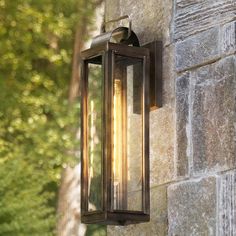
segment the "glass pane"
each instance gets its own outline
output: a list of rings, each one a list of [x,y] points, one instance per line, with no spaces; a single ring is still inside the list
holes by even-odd
[[[115,67],[113,77],[114,81],[113,108],[113,193],[112,191],[113,199],[113,210],[119,210],[142,211],[142,133],[142,89],[143,67],[143,63],[141,59],[133,58],[127,58],[116,55],[115,58]]]
[[[102,101],[103,97],[102,94],[103,72],[101,63],[102,59],[100,56],[88,64],[88,99],[87,103],[88,121],[88,178],[88,211],[102,210]]]

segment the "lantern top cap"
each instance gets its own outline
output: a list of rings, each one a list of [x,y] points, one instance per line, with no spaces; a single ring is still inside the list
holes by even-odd
[[[102,28],[102,33],[99,35],[93,38],[91,45],[91,49],[92,48],[96,46],[102,45],[108,42],[119,43],[123,44],[136,46],[138,47],[140,46],[139,41],[137,36],[132,30],[132,22],[129,16],[127,15],[103,23]],[[116,22],[121,20],[125,19],[128,18],[129,22],[129,28],[125,27],[118,27],[108,32],[105,32],[105,26],[110,23]]]

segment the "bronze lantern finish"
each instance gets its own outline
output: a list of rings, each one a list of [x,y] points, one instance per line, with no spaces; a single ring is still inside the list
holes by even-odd
[[[150,56],[153,57],[150,46],[156,50],[156,42],[143,47],[139,46],[138,38],[131,29],[131,22],[129,28],[119,27],[112,31],[100,35],[93,40],[91,48],[82,52],[82,71],[81,78],[82,112],[81,147],[82,151],[81,192],[81,222],[88,224],[92,223],[122,225],[145,222],[150,220],[149,158],[149,122],[150,100]],[[156,105],[160,106],[159,100]]]

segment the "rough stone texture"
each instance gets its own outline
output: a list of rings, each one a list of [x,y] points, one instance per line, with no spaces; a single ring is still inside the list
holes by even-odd
[[[207,31],[193,36],[183,41],[176,43],[176,70],[178,71],[182,71],[195,66],[198,65],[206,63],[206,62],[214,60],[219,57],[220,53],[219,43],[220,39],[220,31],[218,26],[214,28]]]
[[[118,18],[121,16],[121,11],[120,0],[114,1],[113,2],[110,0],[105,0],[105,21],[107,21]],[[115,27],[115,24],[111,23],[110,24],[106,26],[106,27],[107,32],[110,28],[111,29]]]
[[[190,83],[189,79],[190,73],[186,73],[176,79],[176,133],[178,134],[176,137],[176,175],[179,176],[184,176],[188,175],[189,161],[188,161],[190,157],[191,154],[189,148],[190,144],[188,144],[189,136],[190,136],[189,125],[189,112],[190,92],[189,94],[190,87]]]
[[[170,35],[169,26],[171,17],[172,5],[171,0],[165,1],[166,7],[164,8],[162,0],[151,1],[135,0],[119,0],[122,7],[121,11],[123,15],[128,14],[133,20],[133,26],[134,32],[138,32],[139,40],[143,43],[149,42],[155,40],[163,40],[163,44],[168,44],[170,40]]]
[[[182,39],[218,25],[232,21],[236,18],[236,7],[235,0],[176,0],[175,14],[174,27],[175,25],[174,34],[174,39]]]
[[[236,172],[232,171],[221,176],[218,181],[218,207],[219,205],[218,214],[218,235],[221,236],[232,236],[236,235]]]
[[[172,108],[166,106],[162,108],[158,111],[152,112],[150,114],[150,182],[151,186],[154,186],[171,181],[174,177],[174,158],[173,160],[174,153],[174,149],[173,145],[174,141],[174,137],[173,120],[174,120]]]
[[[162,96],[163,107],[165,107],[167,105],[172,106],[170,107],[174,106],[175,100],[175,80],[174,78],[176,77],[175,64],[175,49],[174,45],[171,45],[163,48],[162,68],[163,71],[162,76],[163,85]]]
[[[206,236],[216,236],[216,179],[213,177],[209,177],[204,179],[198,180],[193,180],[171,185],[168,188],[168,214],[169,228],[168,235],[173,236]]]
[[[168,182],[174,179],[174,116],[175,86],[173,78],[175,77],[174,68],[174,48],[171,46],[169,46],[165,48],[164,47],[163,56],[163,107],[150,113],[150,182],[151,186],[156,186],[160,184]]]
[[[236,22],[234,21],[221,26],[217,26],[205,31],[194,35],[182,41],[180,41],[175,44],[176,50],[176,70],[179,72],[201,65],[207,64],[219,58],[223,55],[227,55],[235,53],[236,49]],[[235,13],[236,16],[236,10]]]
[[[235,98],[236,84],[235,76],[236,70],[235,56],[231,56],[213,64],[202,67],[192,72],[191,79],[193,84],[192,99],[193,103],[191,108],[193,109],[191,118],[192,128],[193,169],[195,174],[205,173],[209,171],[214,171],[225,170],[229,168],[235,167],[235,144],[234,140],[235,134],[235,130],[234,126],[236,106]]]
[[[156,186],[170,181],[174,179],[174,114],[175,90],[175,84],[173,78],[175,77],[174,66],[174,48],[171,44],[171,46],[165,47],[163,53],[163,92],[162,96],[163,100],[163,107],[150,113],[150,182],[151,186]],[[168,142],[165,141],[168,140]]]
[[[172,14],[172,0],[165,0],[167,1],[159,0],[152,0],[148,1],[138,0],[118,0],[116,1],[106,0],[106,21],[113,19],[119,16],[128,14],[131,18],[133,23],[133,30],[139,37],[141,44],[144,43],[150,42],[154,40],[163,40],[164,45],[170,44],[170,26]],[[109,27],[115,27],[112,25]]]
[[[226,24],[222,27],[221,34],[221,50],[223,54],[228,54],[235,53],[236,51],[236,21],[234,21],[227,24]],[[236,15],[236,12],[235,13]]]
[[[109,226],[108,229],[108,235],[112,235],[127,236],[127,235],[132,236],[165,236],[167,235],[167,201],[166,186],[163,186],[151,189],[151,221],[148,223],[136,224],[123,227],[117,226]]]

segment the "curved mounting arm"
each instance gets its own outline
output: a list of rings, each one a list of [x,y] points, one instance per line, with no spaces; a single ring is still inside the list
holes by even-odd
[[[128,16],[130,15],[126,15],[119,17],[120,18],[109,20],[111,21],[103,22],[101,29],[102,28],[103,33],[107,32],[106,31],[106,26],[107,24],[116,22],[120,21],[124,19],[128,19],[129,24],[128,31],[128,39],[131,35],[132,29],[132,21],[130,17]]]

